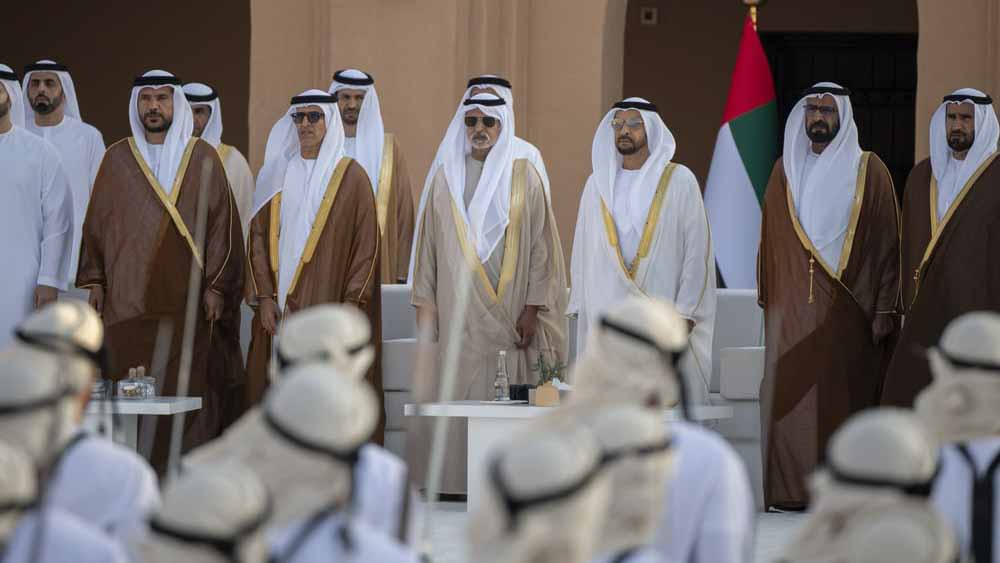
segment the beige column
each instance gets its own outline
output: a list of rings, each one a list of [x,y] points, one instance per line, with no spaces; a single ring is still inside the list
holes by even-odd
[[[963,87],[978,88],[997,98],[1000,94],[1000,7],[996,0],[918,0],[920,31],[918,54],[918,82],[916,112],[916,157],[918,161],[928,156],[929,147],[929,122],[942,97],[954,90]]]

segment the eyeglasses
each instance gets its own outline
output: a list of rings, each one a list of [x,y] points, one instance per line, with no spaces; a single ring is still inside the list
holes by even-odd
[[[295,124],[301,124],[307,117],[309,124],[314,124],[325,118],[324,113],[314,111],[312,112],[296,112],[291,114],[291,118]]]
[[[470,128],[475,127],[480,120],[481,120],[485,128],[490,128],[494,127],[497,123],[497,118],[490,116],[476,117],[478,116],[466,116],[464,120],[465,125]]]
[[[626,126],[631,129],[637,129],[643,126],[645,124],[641,118],[634,118],[627,121],[620,119],[614,119],[611,123],[611,127],[615,130],[619,130]]]
[[[820,106],[811,104],[805,105],[805,112],[807,115],[815,113],[818,113],[824,117],[829,117],[835,115],[837,112],[837,108],[830,106]]]

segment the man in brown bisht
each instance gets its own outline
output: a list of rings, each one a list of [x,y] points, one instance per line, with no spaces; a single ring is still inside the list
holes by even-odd
[[[380,262],[380,280],[382,284],[399,284],[406,283],[412,246],[414,223],[414,207],[409,178],[401,148],[395,135],[385,131],[377,92],[371,75],[357,69],[347,69],[335,72],[329,91],[336,97],[345,133],[344,150],[346,156],[356,160],[367,172],[374,194],[381,237]]]
[[[171,337],[165,372],[155,374],[161,396],[175,395],[185,319],[185,310],[192,260],[200,272],[199,296],[189,394],[202,398],[202,409],[187,416],[183,445],[187,450],[221,433],[221,397],[243,380],[242,365],[231,365],[222,373],[208,373],[207,362],[215,323],[221,318],[225,301],[242,290],[244,261],[239,219],[222,164],[214,148],[193,136],[191,111],[178,78],[164,71],[149,71],[134,81],[129,110],[132,135],[108,148],[97,175],[83,227],[77,287],[90,289],[90,303],[103,315],[111,372],[105,375],[116,380],[125,377],[130,367],[153,367],[157,333],[162,326]],[[151,462],[162,471],[165,465],[171,426],[167,417],[148,417],[156,426]],[[197,214],[199,206],[207,206],[204,247],[196,247]]]
[[[883,369],[896,327],[899,268],[898,213],[892,181],[885,164],[875,155],[861,150],[848,90],[826,81],[808,89],[789,115],[785,130],[783,155],[774,167],[765,195],[759,258],[759,302],[764,310],[766,325],[766,371],[761,387],[761,412],[765,507],[789,510],[803,510],[808,502],[806,477],[822,462],[828,439],[838,426],[854,413],[877,404]]]
[[[257,403],[267,387],[270,362],[283,362],[275,351],[273,338],[281,338],[280,329],[282,316],[322,303],[352,303],[364,312],[371,323],[376,358],[366,377],[383,401],[380,366],[380,285],[378,263],[380,241],[375,200],[365,169],[356,161],[344,155],[344,132],[335,97],[321,90],[309,90],[291,99],[290,109],[273,127],[268,139],[264,166],[259,173],[249,234],[247,300],[256,309],[248,358],[248,400]],[[376,440],[381,444],[384,422],[384,408]]]
[[[995,166],[1000,126],[990,97],[975,89],[963,88],[946,97],[932,118],[930,128],[930,156],[916,165],[907,180],[902,217],[903,304],[905,319],[896,350],[888,369],[882,397],[882,404],[911,407],[916,396],[932,379],[925,351],[938,342],[945,327],[954,318],[971,311],[1000,311],[1000,259],[997,255],[997,242],[1000,237],[1000,166]]]
[[[454,397],[459,400],[493,400],[499,351],[505,351],[509,383],[536,383],[539,375],[531,372],[541,356],[549,366],[566,361],[566,319],[567,283],[564,261],[555,220],[541,179],[529,161],[516,156],[511,111],[505,100],[493,94],[481,93],[466,99],[457,110],[441,146],[442,159],[435,172],[417,224],[411,301],[417,310],[418,325],[433,335],[441,355],[452,345],[460,346]],[[441,491],[447,494],[466,494],[466,429],[461,426],[450,431]],[[460,275],[471,269],[472,280],[468,308],[463,319],[456,319]],[[416,398],[423,402],[435,401],[440,391],[438,378],[417,383]],[[408,446],[423,454],[428,450],[424,433],[411,431]],[[460,342],[450,342],[451,324],[464,323]],[[417,474],[424,469],[416,458],[410,464]]]

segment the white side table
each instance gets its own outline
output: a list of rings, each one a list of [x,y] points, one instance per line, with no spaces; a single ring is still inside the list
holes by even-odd
[[[477,505],[490,453],[497,444],[505,441],[522,425],[531,419],[553,412],[554,408],[529,406],[524,404],[514,405],[491,404],[478,401],[454,401],[444,403],[408,404],[404,406],[404,415],[458,418],[467,419],[468,426],[467,439],[467,499],[470,512]],[[692,421],[701,422],[731,418],[733,414],[733,407],[723,406],[700,405],[691,407],[690,417]],[[664,410],[664,422],[681,420],[680,409]]]
[[[111,439],[136,451],[138,439],[138,420],[140,416],[171,416],[182,413],[195,411],[202,409],[202,399],[198,397],[159,397],[151,399],[127,399],[91,400],[86,409],[83,424],[86,429],[96,433],[102,422],[106,432],[110,432]]]

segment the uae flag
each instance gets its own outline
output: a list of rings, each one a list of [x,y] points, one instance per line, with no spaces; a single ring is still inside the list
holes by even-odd
[[[727,288],[756,288],[756,260],[760,234],[761,204],[772,167],[777,157],[777,112],[772,75],[762,46],[750,18],[745,21],[722,124],[716,143],[704,195],[719,270]]]

